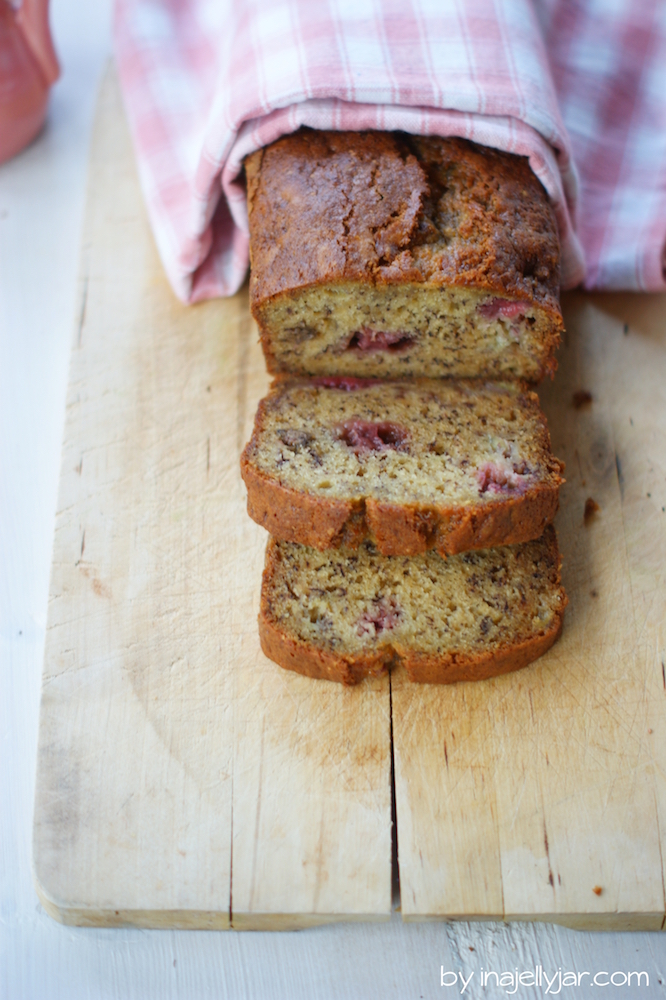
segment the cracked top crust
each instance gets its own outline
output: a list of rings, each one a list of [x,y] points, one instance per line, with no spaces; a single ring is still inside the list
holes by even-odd
[[[421,137],[379,132],[321,132],[303,128],[246,158],[252,270],[250,288],[253,312],[280,293],[312,285],[355,281],[372,284],[423,283],[432,286],[470,286],[505,296],[535,301],[558,317],[560,248],[554,214],[542,185],[531,171],[527,159],[455,138]]]

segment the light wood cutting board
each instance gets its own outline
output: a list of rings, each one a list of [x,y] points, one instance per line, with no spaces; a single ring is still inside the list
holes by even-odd
[[[666,603],[666,297],[567,297],[567,334],[557,378],[542,391],[556,453],[568,463],[558,523],[569,602],[563,639],[539,664],[498,680],[443,688],[411,686],[402,672],[349,690],[282,671],[260,654],[256,626],[265,534],[247,518],[237,462],[267,380],[244,290],[231,299],[182,308],[169,290],[149,234],[115,76],[110,72],[102,90],[92,150],[78,326],[72,353],[42,693],[34,834],[34,873],[39,895],[49,914],[70,924],[282,929],[336,920],[390,918],[392,884],[392,769],[394,777],[402,918],[532,919],[590,928],[662,928],[665,910],[662,830],[666,829],[666,679],[663,626]],[[592,405],[576,410],[571,395],[580,388],[593,392]],[[588,495],[601,507],[586,527],[582,513]]]

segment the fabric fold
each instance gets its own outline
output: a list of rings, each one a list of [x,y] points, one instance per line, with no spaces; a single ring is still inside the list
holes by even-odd
[[[565,0],[534,0],[542,27],[560,104],[581,179],[579,234],[585,252],[587,269],[584,285],[588,288],[657,291],[666,289],[666,6],[662,0],[591,0],[575,3]]]
[[[185,302],[234,293],[245,278],[248,262],[247,217],[242,175],[244,156],[303,125],[321,129],[378,129],[461,137],[526,157],[550,196],[558,222],[563,258],[562,287],[572,287],[584,279],[584,258],[575,229],[578,183],[539,24],[529,0],[286,0],[117,0],[115,22],[116,55],[142,184],[159,251],[176,294]]]

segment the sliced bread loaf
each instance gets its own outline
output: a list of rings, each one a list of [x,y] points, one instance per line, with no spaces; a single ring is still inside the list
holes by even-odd
[[[278,381],[259,407],[253,435],[242,456],[241,469],[248,491],[248,514],[277,538],[321,548],[357,545],[370,538],[383,554],[415,554],[433,548],[445,555],[471,549],[526,541],[538,537],[557,512],[562,465],[552,454],[546,422],[535,394],[515,383],[443,380],[384,381],[329,377],[319,379]]]
[[[567,599],[560,582],[560,559],[555,532],[551,525],[538,541],[468,553],[445,559],[432,552],[417,557],[389,557],[380,555],[369,541],[354,550],[321,550],[269,539],[263,580],[259,629],[263,653],[283,667],[313,677],[354,684],[368,676],[382,675],[393,663],[403,662],[412,681],[430,683],[478,680],[519,669],[543,654],[559,637]]]
[[[457,138],[421,137],[379,132],[327,132],[302,129],[252,154],[246,161],[251,263],[250,296],[271,373],[350,374],[359,376],[518,377],[535,383],[555,367],[554,355],[563,325],[559,301],[560,248],[555,217],[546,193],[525,159]]]

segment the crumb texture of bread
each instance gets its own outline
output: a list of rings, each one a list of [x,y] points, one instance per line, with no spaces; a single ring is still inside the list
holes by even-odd
[[[521,668],[543,654],[559,638],[567,599],[560,581],[560,559],[555,532],[551,525],[540,539],[526,543],[466,553],[445,559],[432,551],[416,557],[382,556],[369,541],[354,550],[320,550],[292,543],[269,540],[263,579],[259,628],[263,651],[280,665],[307,675],[351,684],[386,671],[394,664],[402,661],[412,682],[443,683],[482,679]]]
[[[553,456],[546,422],[535,393],[516,383],[422,379],[389,382],[343,378],[279,379],[258,408],[253,435],[242,456],[241,471],[248,489],[248,513],[275,537],[320,548],[354,546],[369,538],[386,555],[416,554],[433,548],[445,555],[476,548],[527,541],[539,537],[557,512],[562,464]]]
[[[321,132],[303,129],[248,157],[246,165],[252,272],[250,282],[252,312],[258,322],[269,369],[273,372],[399,377],[405,375],[475,377],[513,376],[536,382],[555,367],[553,357],[563,324],[558,300],[560,253],[555,217],[543,188],[530,169],[527,160],[455,138],[420,137],[378,132]]]

